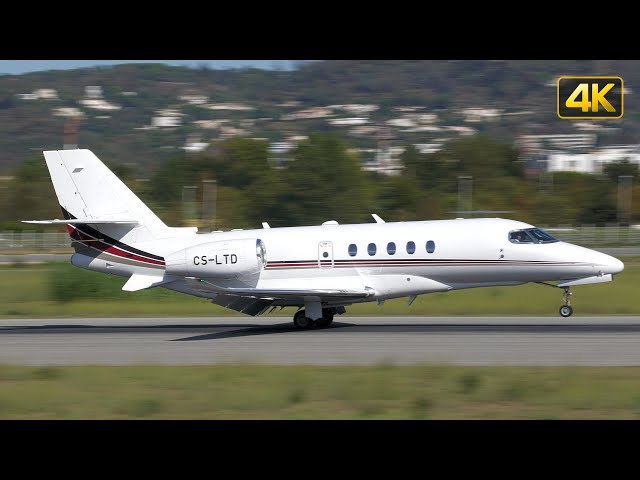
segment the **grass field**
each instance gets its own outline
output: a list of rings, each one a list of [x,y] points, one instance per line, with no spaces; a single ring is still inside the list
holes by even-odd
[[[212,304],[204,299],[184,295],[161,288],[126,293],[120,289],[125,282],[124,278],[82,270],[65,263],[46,263],[48,264],[4,266],[0,267],[0,318],[51,317],[206,316],[247,316]],[[562,290],[535,284],[513,287],[492,287],[431,294],[419,296],[411,306],[406,306],[406,299],[389,300],[381,307],[375,302],[347,307],[347,315],[398,315],[421,316],[452,315],[525,315],[558,316],[558,309],[562,304]],[[609,283],[572,287],[572,302],[575,315],[607,315],[640,314],[640,259],[624,258],[626,269]],[[294,312],[293,308],[273,312],[280,316]]]
[[[199,366],[28,366],[0,365],[0,419],[428,419],[640,419],[640,367],[468,367],[444,365],[400,366],[382,364],[366,367],[340,366],[327,367],[256,365],[242,364]],[[0,266],[0,315],[5,318],[97,316],[188,316],[241,315],[200,299],[161,289],[137,292],[121,292],[123,279],[77,269],[67,264]],[[557,315],[562,291],[537,285],[500,287],[424,295],[408,307],[404,300],[388,301],[382,308],[374,303],[349,307],[348,315]],[[640,314],[640,261],[626,258],[626,270],[611,283],[573,287],[576,314]]]
[[[429,365],[409,367],[378,365],[367,367],[333,367],[237,365],[233,366],[203,366],[49,367],[0,366],[0,419],[640,419],[640,367],[585,368],[579,367],[462,367]]]

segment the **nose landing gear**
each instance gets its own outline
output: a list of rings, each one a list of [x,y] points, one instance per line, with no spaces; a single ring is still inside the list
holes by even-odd
[[[564,287],[563,299],[566,304],[559,308],[559,312],[562,317],[568,317],[572,315],[573,309],[570,303],[570,297],[572,294],[569,287]]]
[[[550,283],[542,282],[534,282],[539,284],[557,288],[563,288],[564,290],[563,299],[565,304],[559,308],[559,312],[562,317],[568,317],[572,315],[573,311],[570,300],[572,293],[569,286],[561,287],[554,285]]]

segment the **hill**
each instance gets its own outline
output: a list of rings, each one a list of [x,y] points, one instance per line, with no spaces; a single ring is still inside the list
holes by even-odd
[[[0,174],[8,175],[16,166],[43,150],[62,148],[64,128],[71,118],[79,118],[78,146],[93,149],[102,158],[113,163],[133,163],[152,169],[162,160],[185,151],[185,147],[196,149],[214,146],[217,140],[234,136],[258,137],[281,143],[314,131],[341,131],[355,147],[374,149],[380,141],[432,145],[456,136],[485,131],[503,139],[514,140],[519,135],[595,132],[600,145],[637,142],[640,125],[635,87],[640,81],[640,61],[632,60],[502,60],[342,61],[309,62],[292,71],[191,69],[154,64],[135,64],[0,76],[0,129],[1,133]],[[561,75],[621,75],[630,94],[625,95],[625,116],[619,120],[588,124],[559,119],[556,114],[556,88],[554,79]]]

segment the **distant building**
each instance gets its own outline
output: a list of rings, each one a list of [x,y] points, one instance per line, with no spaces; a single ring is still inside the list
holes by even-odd
[[[156,116],[151,118],[151,126],[154,127],[164,128],[169,127],[177,127],[181,125],[181,118],[177,116]]]
[[[286,121],[293,120],[308,119],[325,118],[333,115],[333,110],[329,108],[319,107],[314,108],[310,108],[301,110],[287,114],[283,115],[280,119]]]
[[[44,89],[38,89],[33,92],[34,95],[41,99],[53,100],[58,99],[58,95],[56,90],[54,89],[48,89],[42,88]]]
[[[102,98],[102,87],[100,86],[86,86],[85,89],[85,95],[87,98],[94,99]]]
[[[284,168],[291,159],[290,152],[294,149],[296,145],[291,142],[272,142],[268,148],[268,160],[270,165],[274,168]]]
[[[78,102],[88,108],[99,110],[103,110],[107,111],[118,110],[122,108],[117,105],[111,104],[105,100],[93,98],[89,98],[87,99],[83,99]]]
[[[347,118],[333,119],[328,121],[329,124],[337,126],[346,126],[363,125],[369,122],[369,118],[359,117],[350,117],[352,118]]]
[[[189,136],[185,144],[182,148],[188,152],[195,153],[203,151],[209,146],[209,142],[201,142],[199,137],[193,136]]]
[[[595,174],[601,173],[606,165],[626,160],[640,167],[640,145],[625,145],[598,149],[587,152],[574,153],[569,151],[551,150],[540,150],[525,159],[525,173],[529,176],[535,176],[545,172],[573,172]]]
[[[73,107],[61,107],[52,110],[52,114],[55,116],[70,117],[78,117],[85,116],[83,112],[77,108]]]
[[[181,125],[182,121],[181,117],[183,114],[178,111],[174,109],[163,109],[156,112],[156,116],[152,117],[151,122],[151,127],[166,128],[177,127]]]
[[[208,97],[204,95],[183,95],[178,97],[180,99],[179,100],[187,102],[188,104],[195,105],[202,105],[207,103],[208,99]]]
[[[464,117],[466,122],[478,122],[486,120],[493,120],[501,116],[503,112],[502,110],[493,108],[468,108],[461,111],[461,112]]]
[[[222,110],[243,111],[248,111],[256,109],[251,106],[239,103],[219,103],[217,104],[203,104],[202,106],[209,109],[214,110]]]
[[[35,89],[32,93],[24,94],[17,94],[18,98],[25,100],[35,100],[42,99],[51,100],[58,99],[58,95],[56,89]]]

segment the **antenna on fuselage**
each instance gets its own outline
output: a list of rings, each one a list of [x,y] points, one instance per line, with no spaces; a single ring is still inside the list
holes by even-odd
[[[371,214],[374,219],[376,222],[377,223],[384,223],[386,222],[382,219],[376,214]]]

